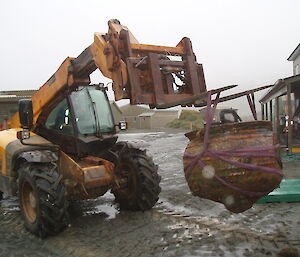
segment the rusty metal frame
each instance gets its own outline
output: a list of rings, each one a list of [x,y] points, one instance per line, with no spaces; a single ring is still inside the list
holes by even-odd
[[[257,119],[257,115],[255,102],[254,93],[271,87],[274,85],[268,85],[260,87],[230,95],[226,96],[220,98],[220,96],[221,92],[225,91],[237,86],[238,85],[231,85],[233,86],[229,86],[217,89],[211,90],[209,91],[213,94],[211,95],[217,94],[217,96],[212,100],[212,104],[215,106],[219,103],[231,100],[245,96],[246,96],[253,116],[256,121]],[[207,93],[205,93],[200,96],[202,97],[195,101],[194,106],[199,107],[205,107],[207,104]]]
[[[191,42],[189,38],[183,38],[176,47],[157,46],[153,45],[136,44],[131,44],[127,30],[120,30],[120,39],[122,43],[119,49],[122,59],[126,64],[129,81],[125,87],[125,91],[129,92],[131,104],[149,104],[151,108],[166,108],[177,105],[187,106],[191,106],[196,98],[202,97],[200,95],[206,92],[206,85],[202,65],[197,63],[193,51]],[[171,77],[177,72],[182,72],[182,76],[183,84],[180,90],[174,89],[174,78]],[[176,56],[181,57],[181,61],[176,61],[168,59],[169,56]]]

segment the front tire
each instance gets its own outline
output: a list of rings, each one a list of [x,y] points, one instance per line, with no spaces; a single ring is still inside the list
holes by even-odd
[[[61,181],[61,177],[57,171],[56,165],[52,164],[41,165],[33,164],[24,164],[18,171],[19,176],[18,180],[19,198],[20,206],[23,217],[24,218],[25,226],[30,232],[42,238],[49,235],[55,235],[68,225],[68,218],[67,211],[68,203],[65,197],[65,189]]]
[[[127,148],[122,150],[119,154],[119,158],[118,162],[116,166],[116,174],[122,181],[122,179],[126,181],[125,185],[123,184],[120,188],[112,190],[112,191],[115,196],[115,201],[120,204],[120,209],[123,209],[137,211],[144,211],[150,209],[155,205],[159,198],[159,194],[161,190],[159,183],[161,179],[157,172],[158,168],[153,162],[152,158],[146,155],[145,151],[133,148]]]

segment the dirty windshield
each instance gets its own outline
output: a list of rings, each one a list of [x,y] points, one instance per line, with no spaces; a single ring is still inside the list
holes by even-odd
[[[74,91],[71,95],[75,116],[75,120],[80,134],[94,134],[98,135],[101,133],[105,133],[113,131],[114,125],[111,112],[110,107],[105,94],[100,90],[93,87],[87,88],[81,87],[78,91]]]

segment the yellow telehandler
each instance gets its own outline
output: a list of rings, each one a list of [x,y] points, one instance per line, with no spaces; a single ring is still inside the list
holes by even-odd
[[[160,190],[158,169],[151,158],[143,151],[123,142],[117,142],[117,127],[123,127],[124,123],[115,125],[104,84],[92,85],[88,76],[97,69],[113,81],[113,88],[116,100],[129,99],[131,104],[149,104],[151,108],[165,108],[177,105],[190,106],[206,91],[202,65],[197,63],[192,48],[191,41],[187,38],[183,38],[176,47],[139,44],[130,31],[117,20],[110,20],[108,33],[94,33],[94,42],[76,58],[66,58],[59,68],[50,78],[33,96],[30,100],[20,100],[19,111],[8,122],[8,127],[0,133],[0,199],[3,194],[10,196],[19,195],[20,205],[26,228],[33,233],[41,237],[58,233],[68,225],[68,200],[73,199],[86,199],[98,197],[111,190],[122,209],[139,210],[143,211],[152,208],[158,200]]]

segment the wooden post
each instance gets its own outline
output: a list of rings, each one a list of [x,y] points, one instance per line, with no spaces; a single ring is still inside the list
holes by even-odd
[[[275,123],[274,131],[279,141],[280,130],[279,132],[280,128],[280,124],[279,109],[279,97],[276,97],[275,100],[275,121],[274,125]]]
[[[273,110],[272,101],[274,100],[270,100],[269,104],[270,108],[270,120],[272,123],[273,119]]]
[[[287,83],[287,96],[288,114],[288,147],[289,153],[292,153],[293,139],[293,131],[292,118],[293,112],[292,114],[292,109],[291,92],[291,84],[289,83]]]
[[[265,120],[265,115],[264,108],[264,104],[261,104],[261,116],[262,120]]]

